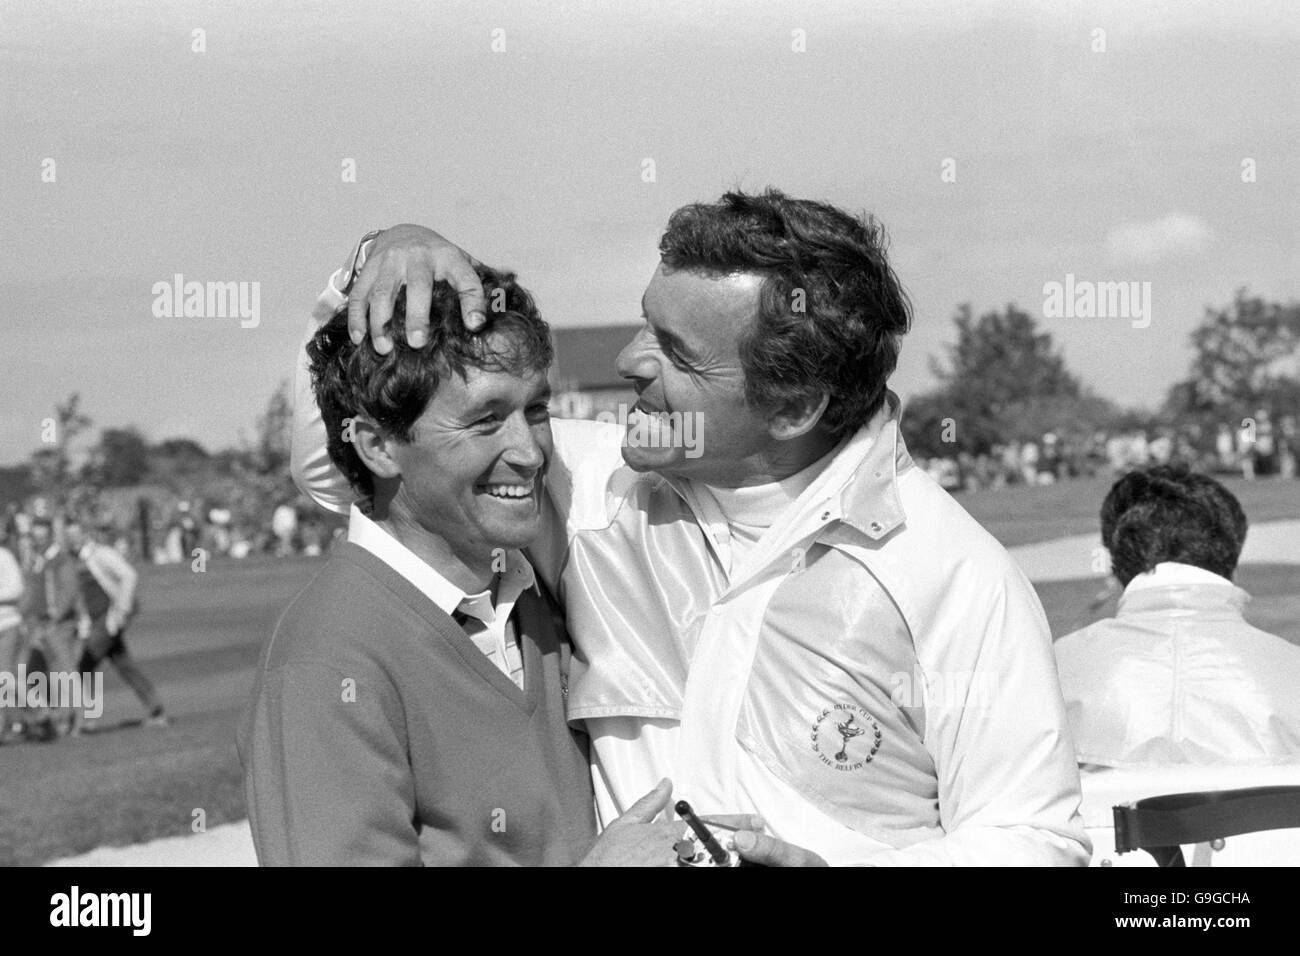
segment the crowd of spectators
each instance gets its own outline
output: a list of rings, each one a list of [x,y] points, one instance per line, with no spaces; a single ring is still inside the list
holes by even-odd
[[[1211,437],[1192,427],[1179,429],[1168,427],[1095,433],[1082,440],[1065,439],[1050,431],[1037,440],[1011,441],[993,445],[989,452],[976,455],[966,452],[929,458],[917,457],[918,464],[951,492],[1017,485],[1046,485],[1081,477],[1116,476],[1133,469],[1182,461],[1208,473],[1223,475],[1238,474],[1247,479],[1262,477],[1295,478],[1300,450],[1300,433],[1294,416],[1285,416],[1276,425],[1267,410],[1260,410],[1236,429],[1222,423]]]
[[[142,496],[129,507],[112,507],[99,502],[83,503],[78,512],[85,515],[98,539],[133,560],[156,564],[172,564],[192,561],[200,548],[206,557],[217,556],[242,559],[258,555],[320,555],[328,549],[338,530],[324,523],[317,509],[304,507],[292,501],[284,501],[265,514],[246,515],[218,502],[177,498],[160,502]],[[34,522],[54,520],[57,508],[48,499],[37,496],[20,505],[12,504],[4,511],[0,532],[20,550],[28,549]]]

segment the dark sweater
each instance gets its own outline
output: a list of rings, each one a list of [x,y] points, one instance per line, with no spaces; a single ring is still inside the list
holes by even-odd
[[[334,550],[327,564],[285,612],[263,654],[251,700],[240,726],[239,747],[254,841],[261,864],[566,865],[577,862],[593,842],[595,829],[585,738],[574,738],[564,718],[562,675],[569,650],[553,604],[530,589],[520,596],[512,614],[524,654],[525,686],[522,691],[485,656],[455,622],[398,573],[363,548],[349,542]]]

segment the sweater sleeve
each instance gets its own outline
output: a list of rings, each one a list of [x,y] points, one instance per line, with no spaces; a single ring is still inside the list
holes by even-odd
[[[415,787],[407,755],[406,733],[397,693],[378,672],[345,675],[340,669],[291,659],[267,671],[260,680],[240,735],[240,753],[245,769],[245,788],[254,842],[261,865],[420,865],[419,836],[415,824]]]
[[[333,463],[328,454],[326,428],[312,389],[306,346],[321,325],[326,322],[347,300],[335,287],[337,272],[319,296],[303,339],[298,350],[294,374],[294,406],[291,439],[291,475],[297,486],[320,506],[336,513],[346,514],[355,496],[346,478]]]

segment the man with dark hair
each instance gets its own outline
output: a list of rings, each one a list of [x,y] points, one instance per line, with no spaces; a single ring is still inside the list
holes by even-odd
[[[598,814],[607,822],[653,780],[671,776],[679,794],[707,813],[757,813],[770,831],[736,834],[741,854],[768,864],[1080,864],[1089,847],[1078,813],[1079,788],[1044,615],[1031,586],[1003,549],[909,458],[898,430],[899,402],[886,387],[911,315],[876,222],[771,190],[685,207],[674,214],[660,244],[661,260],[643,295],[643,325],[618,358],[618,371],[639,393],[625,429],[596,422],[556,421],[557,462],[548,480],[548,522],[531,554],[564,601],[578,652],[567,712],[591,733]],[[365,336],[367,313],[377,349],[393,347],[383,328],[398,288],[422,289],[435,277],[455,283],[468,323],[485,303],[466,254],[427,229],[403,225],[381,234],[346,276],[352,335]],[[329,469],[320,422],[300,388],[294,454],[294,477],[320,504],[338,509],[350,501],[346,483]],[[325,293],[323,304],[342,304],[345,290]]]
[[[1055,646],[1067,708],[1080,764],[1105,767],[1134,767],[1171,764],[1219,765],[1295,762],[1300,754],[1300,649],[1245,622],[1241,609],[1250,596],[1232,582],[1247,530],[1247,519],[1237,499],[1218,481],[1179,465],[1162,465],[1128,473],[1114,484],[1101,507],[1102,542],[1111,556],[1112,572],[1124,589],[1116,615],[1062,638]]]
[[[668,801],[668,787],[656,787],[595,843],[586,741],[570,732],[564,714],[569,648],[559,615],[522,552],[541,527],[542,483],[551,454],[547,375],[552,355],[547,326],[513,275],[479,267],[479,277],[501,308],[482,332],[470,333],[460,321],[454,294],[442,284],[424,290],[435,317],[432,339],[419,349],[404,343],[386,354],[350,340],[343,310],[323,322],[307,350],[307,371],[324,418],[330,458],[354,491],[347,541],[285,612],[264,651],[239,742],[254,842],[261,864],[550,865],[589,863],[671,864],[679,825],[649,823]],[[403,339],[405,306],[418,292],[397,301],[390,332]]]
[[[1206,475],[1193,472],[1184,464],[1160,465],[1128,473],[1115,482],[1103,502],[1101,512],[1102,541],[1111,558],[1111,570],[1121,586],[1127,587],[1136,576],[1153,572],[1160,563],[1173,562],[1200,568],[1231,582],[1247,532],[1247,518],[1237,499],[1221,483]]]
[[[759,195],[729,192],[716,204],[693,204],[676,210],[659,244],[664,276],[680,270],[699,275],[755,274],[762,277],[756,316],[738,341],[747,403],[754,408],[778,407],[813,392],[829,396],[818,426],[833,443],[853,434],[885,404],[888,378],[895,370],[902,337],[910,328],[910,304],[886,257],[883,230],[871,218],[859,219],[829,204],[791,199],[773,190]]]

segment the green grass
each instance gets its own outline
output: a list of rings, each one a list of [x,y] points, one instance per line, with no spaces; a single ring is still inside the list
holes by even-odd
[[[124,845],[191,832],[195,809],[203,810],[207,827],[246,818],[241,771],[234,742],[237,722],[251,685],[259,648],[290,599],[319,567],[319,559],[261,560],[210,565],[204,573],[192,573],[187,566],[143,569],[142,610],[128,636],[128,645],[158,689],[176,723],[165,729],[141,728],[142,707],[109,666],[105,676],[105,715],[87,726],[95,732],[51,743],[21,743],[0,747],[0,864],[34,864],[108,845]]]
[[[142,611],[127,639],[130,647],[156,684],[176,723],[168,729],[142,729],[140,706],[110,668],[105,677],[105,712],[94,734],[48,744],[26,743],[0,747],[0,863],[31,864],[85,852],[101,845],[119,846],[190,832],[195,810],[203,809],[207,827],[245,818],[241,771],[234,743],[237,722],[251,686],[259,650],[282,610],[320,565],[320,559],[256,560],[210,565],[206,573],[192,573],[187,566],[143,569]],[[1008,546],[1096,530],[1097,511],[1109,483],[1099,480],[1042,488],[1017,488],[963,495],[961,502]],[[1238,582],[1255,596],[1246,613],[1253,624],[1300,645],[1300,569],[1291,566],[1244,566]],[[1040,584],[1038,590],[1057,638],[1114,611],[1115,597],[1090,610],[1100,583],[1090,580]],[[1300,483],[1229,481],[1253,522],[1300,516]]]

